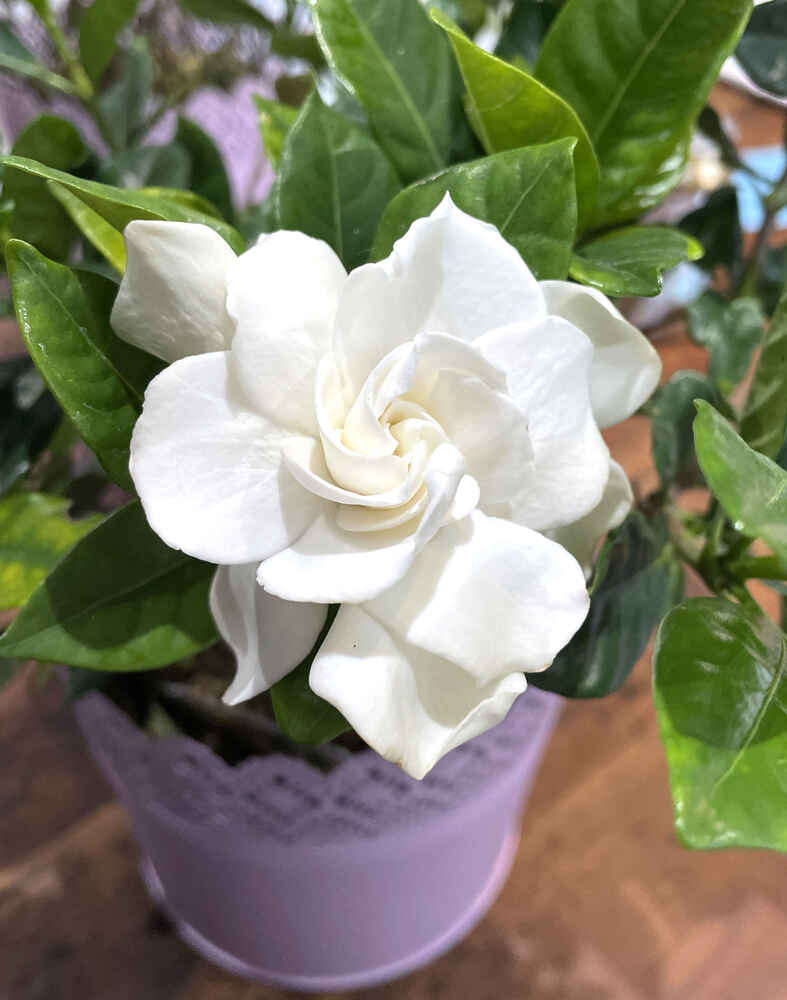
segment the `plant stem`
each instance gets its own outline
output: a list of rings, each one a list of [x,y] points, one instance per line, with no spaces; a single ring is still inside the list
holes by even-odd
[[[774,186],[769,196],[764,199],[765,215],[762,226],[757,235],[754,246],[746,264],[737,292],[738,296],[749,296],[755,294],[759,275],[762,256],[769,239],[777,215],[783,206],[784,189],[787,184],[787,166]],[[787,118],[785,118],[785,132],[787,135]]]
[[[94,96],[94,88],[87,73],[73,50],[56,20],[48,3],[36,6],[40,17],[66,69],[77,94],[84,103],[89,104]]]
[[[304,746],[288,739],[277,725],[259,713],[248,709],[227,706],[217,699],[180,682],[163,680],[156,685],[157,693],[164,707],[179,708],[211,729],[231,734],[257,754],[285,753],[300,757],[323,769],[331,769],[347,757],[349,751],[333,744],[325,744],[318,746]]]

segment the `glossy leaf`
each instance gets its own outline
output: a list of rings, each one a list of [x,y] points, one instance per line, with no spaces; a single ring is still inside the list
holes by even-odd
[[[183,9],[197,17],[222,25],[249,25],[264,31],[270,31],[274,27],[271,21],[255,6],[247,0],[179,0]]]
[[[663,226],[632,226],[612,231],[582,246],[573,256],[569,273],[575,280],[598,289],[611,297],[659,295],[663,285],[662,272],[684,261],[694,261],[702,256],[703,249],[697,241],[675,229]]]
[[[208,607],[208,593],[214,568],[167,547],[149,527],[139,501],[134,501],[110,516],[76,544],[33,593],[30,599],[0,640],[0,655],[42,660],[107,671],[124,671],[157,668],[189,656],[215,641],[216,633]]]
[[[101,519],[97,517],[74,521],[67,516],[69,500],[37,493],[17,493],[0,500],[0,609],[4,610],[21,607],[48,572],[74,543],[94,528]]]
[[[126,258],[125,244],[121,233],[112,226],[72,191],[57,182],[50,181],[46,183],[50,192],[64,208],[77,228],[121,275],[125,270]]]
[[[74,85],[66,78],[50,70],[33,55],[16,37],[5,24],[0,24],[0,70],[7,71],[15,75],[23,76],[65,93],[72,94],[75,90]]]
[[[314,745],[324,743],[346,732],[350,727],[344,718],[333,705],[316,695],[309,686],[309,674],[313,660],[335,618],[339,606],[330,606],[326,621],[313,649],[302,663],[271,688],[272,703],[277,721],[287,736],[295,741]]]
[[[787,648],[784,634],[758,611],[718,598],[696,598],[676,607],[665,619],[659,631],[654,654],[654,696],[669,767],[677,831],[686,845],[694,848],[759,847],[787,850],[787,818],[785,814],[785,789],[787,785],[787,683]]]
[[[743,237],[740,219],[737,191],[731,184],[713,191],[704,205],[684,217],[679,224],[681,230],[697,239],[704,249],[705,253],[697,262],[700,267],[711,272],[718,266],[725,266],[732,274],[737,274],[743,256]]]
[[[535,76],[569,102],[584,123],[602,166],[598,224],[609,224],[633,218],[659,202],[680,179],[685,165],[691,129],[726,57],[734,47],[748,18],[752,0],[568,0],[552,25],[540,53]]]
[[[772,460],[751,449],[735,431],[729,422],[707,403],[698,402],[698,414],[694,426],[695,446],[699,462],[709,487],[720,502],[730,519],[743,534],[764,539],[778,557],[787,561],[787,472]]]
[[[348,270],[367,262],[376,229],[386,205],[399,189],[400,184],[388,159],[368,133],[345,117],[326,108],[315,91],[308,99],[287,137],[282,153],[276,187],[277,213],[281,228],[300,231],[330,243]]]
[[[259,127],[266,157],[275,169],[277,169],[287,135],[298,116],[298,110],[280,102],[265,98],[260,95],[254,95],[254,101],[257,109]]]
[[[589,614],[583,626],[546,671],[528,676],[529,682],[540,688],[574,698],[590,698],[601,697],[618,690],[628,677],[644,651],[653,631],[665,613],[681,599],[683,591],[683,571],[661,526],[652,526],[638,513],[634,513],[611,536],[605,556],[606,571],[593,589]]]
[[[194,122],[180,114],[174,142],[186,151],[190,159],[190,188],[213,204],[225,219],[232,220],[234,213],[229,179],[221,155],[212,138]]]
[[[696,414],[695,399],[703,399],[718,407],[724,404],[716,386],[703,373],[685,369],[674,374],[667,383],[660,387],[647,403],[646,411],[651,421],[652,445],[653,458],[663,487],[678,483],[683,486],[700,485],[703,481],[694,455],[693,425]]]
[[[121,74],[98,99],[98,108],[105,132],[116,149],[124,149],[135,141],[145,119],[146,108],[152,94],[153,78],[153,63],[149,47],[143,37],[136,37],[125,54]]]
[[[489,154],[526,146],[541,144],[566,137],[575,139],[574,159],[578,210],[580,223],[589,222],[598,200],[599,169],[596,157],[583,125],[571,107],[560,97],[527,73],[487,52],[468,39],[448,17],[433,11],[432,18],[447,32],[467,89],[466,107],[472,126],[485,149]]]
[[[541,46],[549,28],[565,0],[516,0],[502,30],[496,51],[499,56],[509,61],[524,60],[527,65],[532,66],[536,63]]]
[[[711,378],[715,380],[726,394],[746,376],[754,350],[762,338],[764,318],[758,301],[753,298],[740,298],[728,303],[715,292],[707,292],[688,307],[689,330],[693,340],[707,349],[710,355],[708,371]]]
[[[786,284],[780,302],[766,331],[761,355],[759,359],[745,406],[741,428],[742,436],[752,448],[771,458],[776,458],[787,435],[787,286]]]
[[[576,230],[576,207],[572,152],[574,140],[564,139],[549,144],[508,151],[454,167],[404,190],[391,202],[385,212],[376,237],[372,258],[378,260],[390,253],[394,242],[404,234],[415,219],[428,215],[449,191],[458,208],[497,227],[504,237],[517,249],[536,276],[541,279],[561,279],[566,277]]]
[[[59,182],[77,194],[86,203],[117,229],[122,231],[129,222],[135,219],[161,219],[170,221],[197,222],[207,225],[219,233],[236,252],[242,252],[245,248],[245,241],[233,227],[213,216],[191,206],[170,192],[130,191],[73,176],[60,170],[54,169],[30,159],[13,156],[0,157],[0,165],[6,168],[6,179],[12,175],[9,171],[18,171],[38,177]]]
[[[49,442],[62,418],[62,411],[42,380],[29,357],[25,355],[0,361],[0,495],[8,491],[15,482],[28,471],[36,458]]]
[[[41,180],[31,175],[5,171],[2,195],[13,202],[13,211],[9,228],[11,234],[32,242],[48,255],[61,259],[65,257],[74,241],[76,232],[67,214],[54,198],[50,196]],[[13,155],[23,157],[29,157],[55,168],[72,169],[82,164],[89,153],[80,134],[69,121],[50,115],[42,115],[35,119],[21,132],[13,146]]]
[[[756,6],[736,52],[737,57],[744,69],[754,82],[765,90],[783,97],[787,97],[787,6],[787,0],[770,0],[770,2]]]
[[[116,289],[112,283],[96,275],[83,273],[78,276],[67,267],[52,262],[23,241],[13,240],[7,247],[7,260],[20,330],[30,354],[54,395],[85,441],[93,450],[112,479],[127,489],[133,489],[128,470],[128,450],[131,433],[142,406],[142,400],[147,382],[161,367],[158,361],[119,339],[109,327],[109,311]]]
[[[132,19],[136,11],[138,0],[94,0],[84,12],[80,22],[79,47],[81,62],[93,82],[98,82],[114,55],[117,36],[120,32]]]
[[[311,0],[315,29],[331,68],[364,106],[375,134],[405,182],[416,180],[448,166],[455,121],[461,118],[456,72],[450,48],[441,31],[432,23],[418,0]]]

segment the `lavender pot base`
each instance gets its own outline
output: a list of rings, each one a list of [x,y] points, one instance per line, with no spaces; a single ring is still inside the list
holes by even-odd
[[[245,978],[290,989],[317,992],[374,986],[415,970],[453,947],[483,916],[503,886],[514,860],[523,805],[560,709],[560,699],[531,688],[516,702],[504,723],[448,754],[422,782],[415,782],[371,751],[354,754],[327,775],[298,759],[278,755],[251,759],[231,768],[206,746],[181,736],[151,741],[109,700],[94,692],[79,701],[77,714],[92,753],[128,811],[142,856],[142,874],[152,897],[172,919],[180,936],[205,958]]]
[[[382,985],[415,971],[440,957],[451,949],[473,930],[496,900],[507,880],[517,853],[520,836],[518,829],[504,841],[488,880],[469,908],[455,922],[436,937],[416,951],[387,964],[337,976],[300,976],[278,970],[253,966],[215,944],[187,922],[180,919],[169,904],[161,881],[150,858],[145,857],[140,860],[140,874],[151,898],[167,916],[181,940],[208,961],[237,976],[263,984],[293,991],[318,992],[367,988]]]

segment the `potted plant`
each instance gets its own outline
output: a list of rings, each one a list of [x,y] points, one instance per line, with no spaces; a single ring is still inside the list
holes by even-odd
[[[129,811],[142,851],[146,883],[194,947],[238,973],[300,989],[334,989],[389,980],[447,949],[482,915],[505,878],[527,789],[563,697],[601,697],[622,685],[658,623],[654,689],[672,774],[679,832],[690,844],[784,846],[780,786],[784,634],[749,595],[747,579],[787,580],[785,304],[777,305],[766,331],[768,232],[785,199],[784,180],[767,192],[764,231],[743,259],[735,215],[720,238],[718,198],[674,227],[638,221],[680,181],[710,86],[750,19],[748,0],[484,4],[311,0],[310,15],[325,67],[299,108],[260,101],[261,133],[276,176],[269,197],[239,220],[213,203],[207,187],[122,188],[16,152],[2,159],[13,233],[4,250],[20,332],[47,390],[20,393],[17,370],[6,378],[12,442],[45,459],[10,476],[0,515],[18,552],[40,552],[12,564],[4,607],[23,606],[0,639],[0,656],[65,664],[86,739]],[[709,374],[680,373],[659,389],[659,356],[609,299],[659,294],[664,270],[701,257],[705,245],[719,282],[689,310],[693,335],[709,349]],[[600,432],[645,407],[652,420],[659,489],[637,499]],[[69,443],[78,436],[127,499],[107,517],[66,519]],[[20,231],[19,182],[30,195],[65,208],[74,227],[53,251],[51,215],[38,236]],[[682,602],[684,565],[701,575],[712,596]],[[702,513],[685,511],[681,491],[704,482],[712,495]],[[75,86],[85,70],[64,36],[58,46]],[[760,341],[763,347],[744,401],[736,390]],[[717,119],[702,117],[725,156],[734,155]]]

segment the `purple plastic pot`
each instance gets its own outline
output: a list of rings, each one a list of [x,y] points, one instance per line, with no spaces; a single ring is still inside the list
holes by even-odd
[[[352,756],[327,775],[300,760],[280,755],[253,759],[230,768],[204,745],[183,737],[149,740],[109,700],[94,692],[78,702],[78,718],[93,754],[127,809],[142,851],[142,873],[152,897],[170,914],[182,938],[208,959],[241,976],[287,988],[314,991],[365,987],[394,979],[434,959],[460,940],[482,917],[504,885],[517,848],[522,807],[560,709],[560,699],[530,688],[499,726],[448,754],[422,783],[416,782],[369,750]]]

